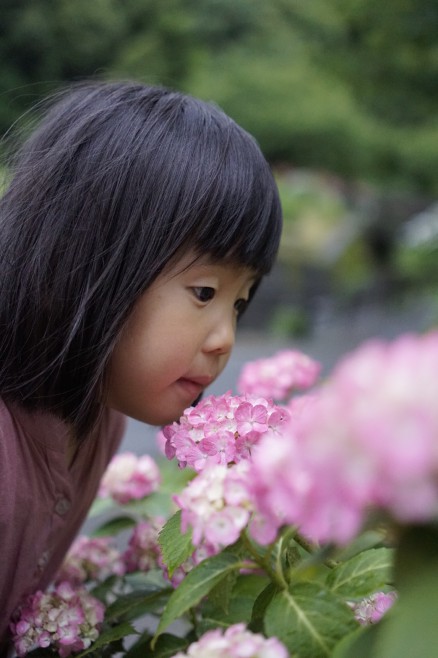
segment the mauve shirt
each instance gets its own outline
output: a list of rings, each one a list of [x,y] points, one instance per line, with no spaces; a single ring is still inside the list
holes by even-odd
[[[80,529],[95,497],[101,477],[108,463],[117,450],[125,429],[125,416],[115,411],[105,410],[97,432],[81,444],[70,466],[67,461],[67,431],[64,423],[49,413],[28,413],[16,404],[5,404],[0,398],[0,654],[4,656],[10,618],[22,597],[39,589],[45,589],[52,580],[70,545]]]

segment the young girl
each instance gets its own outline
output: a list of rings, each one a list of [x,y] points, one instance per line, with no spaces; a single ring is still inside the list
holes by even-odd
[[[49,584],[86,516],[107,463],[119,447],[126,415],[158,426],[175,420],[223,370],[233,346],[236,321],[273,263],[279,243],[281,215],[276,185],[255,140],[215,106],[170,90],[133,83],[94,83],[81,85],[61,95],[23,147],[12,169],[12,180],[0,203],[0,638],[6,639],[9,619],[22,597]]]

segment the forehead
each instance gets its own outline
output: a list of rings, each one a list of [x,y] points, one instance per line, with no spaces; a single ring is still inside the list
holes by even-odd
[[[208,273],[217,272],[227,272],[246,279],[250,282],[254,282],[260,278],[257,272],[248,266],[244,265],[233,259],[218,259],[214,258],[210,255],[199,255],[193,249],[181,256],[173,260],[163,274],[172,277],[182,273],[196,271]]]

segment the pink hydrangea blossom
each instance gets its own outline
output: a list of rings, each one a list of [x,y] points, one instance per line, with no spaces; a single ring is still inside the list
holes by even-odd
[[[178,652],[171,658],[288,658],[289,654],[285,646],[275,637],[266,638],[262,635],[251,632],[240,622],[229,627],[224,631],[220,629],[211,630],[206,633],[196,642],[191,644],[186,653]]]
[[[151,494],[158,489],[160,482],[160,471],[155,461],[148,455],[144,455],[139,457],[134,454],[129,452],[125,452],[114,456],[104,474],[100,484],[99,492],[99,496],[104,497],[110,496],[117,502],[121,504],[125,504],[132,500],[140,499]]]
[[[10,625],[15,649],[20,657],[39,647],[51,647],[63,658],[67,657],[72,653],[87,649],[98,637],[102,622],[104,618],[104,607],[102,603],[93,597],[83,588],[73,589],[70,583],[64,582],[58,584],[52,592],[46,593],[39,591],[29,597],[17,610]]]
[[[357,603],[350,604],[354,612],[356,620],[362,625],[368,625],[377,623],[394,603],[397,597],[396,592],[392,591],[388,593],[377,592]]]
[[[316,383],[320,373],[321,365],[308,356],[301,352],[293,350],[283,350],[271,357],[259,359],[245,364],[240,375],[237,386],[239,393],[259,396],[285,402],[294,391],[308,389]]]
[[[181,467],[190,466],[199,472],[209,464],[227,464],[248,458],[261,436],[268,431],[278,431],[289,415],[288,411],[263,398],[250,396],[232,396],[229,392],[221,396],[210,396],[201,401],[197,406],[188,408],[178,422],[165,427],[163,431],[167,441],[165,447],[166,455],[169,459],[176,457]]]
[[[179,495],[174,496],[175,501],[182,511],[181,521],[183,533],[190,527],[193,531],[192,540],[195,547],[204,544],[217,552],[226,546],[233,544],[238,538],[242,529],[247,525],[252,508],[247,485],[248,462],[241,462],[230,468],[223,465],[211,465],[205,469],[192,480]]]
[[[383,508],[401,522],[419,522],[435,517],[438,511],[438,376],[438,332],[423,336],[404,335],[393,342],[371,341],[343,359],[336,368],[329,382],[311,396],[290,407],[291,418],[281,435],[265,435],[253,455],[252,472],[253,494],[257,510],[273,534],[282,523],[297,524],[303,533],[315,540],[347,543],[360,529],[371,505]]]
[[[110,575],[115,575],[122,576],[125,572],[125,564],[122,556],[113,543],[113,539],[109,537],[90,538],[86,536],[80,536],[73,543],[63,563],[56,576],[56,583],[66,581],[76,586],[91,580],[103,580]]]
[[[129,540],[128,545],[123,555],[124,562],[128,573],[135,571],[141,571],[145,572],[155,568],[160,564],[160,557],[161,553],[158,541],[158,535],[164,524],[164,519],[158,518],[146,521],[142,521],[136,525]]]

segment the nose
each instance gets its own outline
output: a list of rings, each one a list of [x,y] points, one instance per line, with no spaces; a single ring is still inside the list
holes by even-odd
[[[220,355],[226,355],[230,354],[234,346],[235,340],[235,335],[236,327],[234,318],[221,317],[215,323],[208,335],[203,346],[203,351],[207,353],[212,353]]]

